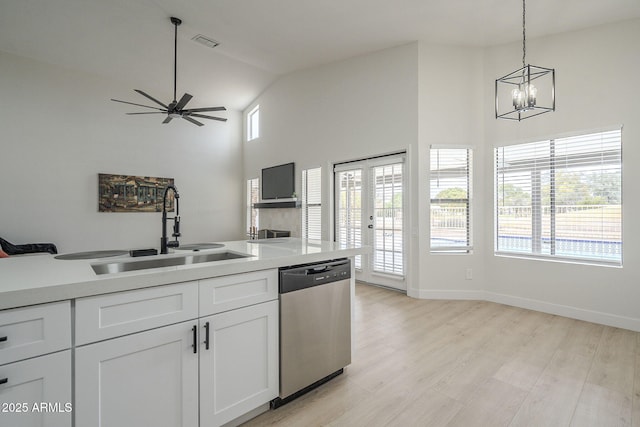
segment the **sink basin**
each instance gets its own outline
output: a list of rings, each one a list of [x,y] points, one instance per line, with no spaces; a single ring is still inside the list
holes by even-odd
[[[54,259],[65,260],[80,260],[100,258],[119,256],[127,254],[128,252],[124,250],[103,250],[101,251],[92,251],[72,253],[64,254],[55,256]]]
[[[204,263],[243,258],[252,257],[252,255],[227,251],[222,252],[206,254],[179,256],[181,257],[158,258],[147,260],[114,262],[110,263],[92,264],[92,268],[96,274],[111,274],[124,272],[166,267]]]
[[[181,245],[175,250],[190,250],[195,251],[207,249],[213,249],[220,248],[224,246],[224,244],[216,243],[196,243],[192,244]]]

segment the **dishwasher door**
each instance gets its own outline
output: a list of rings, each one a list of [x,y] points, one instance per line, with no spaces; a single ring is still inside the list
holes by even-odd
[[[351,286],[350,261],[346,260],[331,264],[307,266],[306,278],[299,279],[300,285],[303,289],[294,290],[280,294],[280,398],[283,399],[335,373],[351,363]],[[286,276],[281,283],[286,284]]]

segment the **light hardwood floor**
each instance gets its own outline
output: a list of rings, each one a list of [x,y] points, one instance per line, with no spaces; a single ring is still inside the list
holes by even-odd
[[[640,333],[488,302],[470,301],[418,300],[393,291],[357,283],[355,307],[355,345],[353,361],[341,376],[279,409],[266,412],[243,426],[492,426],[640,426]]]

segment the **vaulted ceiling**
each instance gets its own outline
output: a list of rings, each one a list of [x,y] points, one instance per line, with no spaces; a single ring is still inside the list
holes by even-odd
[[[423,39],[438,44],[469,46],[489,46],[521,40],[521,2],[517,0],[165,0],[2,0],[0,4],[0,50],[129,83],[168,99],[172,93],[173,28],[168,18],[175,15],[184,21],[178,32],[178,91],[198,94],[198,104],[226,105],[233,109],[243,109],[280,74]],[[640,0],[530,0],[527,4],[527,37],[531,38],[575,30],[640,17]],[[198,33],[220,42],[220,47],[210,49],[191,40]],[[113,97],[136,96],[128,86]],[[164,95],[157,88],[167,91]]]

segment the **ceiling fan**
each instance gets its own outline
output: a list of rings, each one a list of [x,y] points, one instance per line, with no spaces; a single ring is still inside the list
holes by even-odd
[[[226,107],[208,107],[188,109],[184,109],[187,103],[192,99],[192,95],[185,93],[179,101],[176,100],[177,41],[177,27],[182,23],[181,19],[172,16],[170,20],[174,26],[174,80],[173,101],[167,105],[163,103],[141,90],[135,89],[136,92],[164,108],[162,108],[134,103],[115,99],[110,99],[113,101],[142,107],[154,109],[159,111],[126,113],[128,115],[151,114],[166,114],[167,116],[162,123],[164,124],[168,123],[175,118],[181,118],[199,126],[204,124],[193,118],[202,118],[226,122],[227,118],[223,118],[200,114],[201,112],[220,111],[225,111]]]

